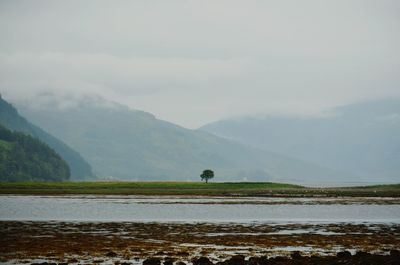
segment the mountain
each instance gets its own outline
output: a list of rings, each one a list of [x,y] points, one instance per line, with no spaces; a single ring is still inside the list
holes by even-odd
[[[82,154],[92,165],[96,174],[102,177],[130,180],[199,180],[201,172],[207,168],[211,168],[215,173],[215,181],[228,181],[242,180],[257,181],[284,180],[299,183],[345,177],[341,173],[300,160],[253,148],[197,130],[190,130],[156,118],[151,114],[141,111],[133,110],[121,105],[100,98],[88,97],[73,101],[64,101],[48,95],[49,99],[44,103],[34,106],[27,104],[20,105],[21,112],[31,120],[67,143]]]
[[[79,154],[64,143],[46,132],[40,128],[34,125],[27,121],[24,117],[20,116],[17,110],[9,103],[0,97],[0,124],[13,131],[22,132],[31,136],[39,139],[43,142],[47,144],[57,152],[68,164],[70,168],[71,172],[71,179],[76,180],[81,180],[90,179],[94,177],[92,172],[91,167]]]
[[[347,172],[366,180],[379,182],[381,181],[400,182],[400,99],[392,98],[360,103],[334,108],[321,117],[274,117],[270,116],[260,117],[246,117],[223,120],[202,126],[201,130],[205,131],[249,145],[296,158],[302,159],[319,165]]]
[[[70,171],[66,162],[52,149],[37,139],[19,132],[13,132],[0,125],[0,181],[64,181],[69,179],[70,175]]]

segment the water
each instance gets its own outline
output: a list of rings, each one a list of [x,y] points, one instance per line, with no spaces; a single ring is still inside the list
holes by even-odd
[[[97,221],[101,222],[110,221],[121,222],[125,221],[130,222],[239,222],[243,223],[250,222],[371,222],[400,223],[400,205],[365,205],[357,204],[343,205],[339,204],[327,205],[309,205],[276,204],[249,204],[253,200],[261,200],[257,198],[237,199],[222,198],[198,199],[171,198],[126,196],[60,196],[56,197],[46,196],[16,196],[0,196],[0,220],[60,221]],[[234,204],[225,204],[233,201],[237,202]],[[265,198],[264,200],[279,200]],[[287,200],[300,200],[298,199],[284,199]],[[243,204],[237,204],[243,200]]]

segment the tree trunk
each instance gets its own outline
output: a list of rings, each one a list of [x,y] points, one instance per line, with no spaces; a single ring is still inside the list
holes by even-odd
[[[206,183],[208,183],[208,179],[206,177]]]

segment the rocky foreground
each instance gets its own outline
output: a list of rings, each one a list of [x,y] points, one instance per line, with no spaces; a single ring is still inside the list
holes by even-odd
[[[367,264],[374,265],[393,264],[391,265],[400,264],[400,252],[396,250],[392,250],[389,255],[376,255],[363,252],[359,252],[354,255],[347,251],[337,253],[337,256],[303,256],[298,252],[293,252],[290,257],[285,257],[281,256],[269,258],[267,256],[259,257],[251,257],[248,259],[241,255],[234,256],[229,259],[215,263],[217,265],[286,265],[300,265],[313,264],[317,265],[326,264],[358,264],[363,265]],[[211,265],[215,264],[205,257],[203,257],[192,260],[193,265]],[[143,262],[143,265],[161,265],[160,260],[156,259],[148,259]],[[172,262],[164,262],[164,265],[172,265]]]
[[[257,257],[251,257],[247,259],[241,255],[237,255],[225,260],[214,263],[209,258],[205,257],[196,258],[192,259],[190,263],[193,265],[304,265],[325,265],[323,264],[332,265],[338,264],[371,265],[400,265],[400,252],[396,250],[392,250],[389,255],[380,255],[363,252],[359,252],[354,255],[347,251],[337,253],[337,256],[303,256],[298,252],[293,252],[290,257],[282,256],[268,258],[267,256]],[[170,258],[161,259],[157,258],[148,258],[142,262],[142,265],[187,265],[187,263]],[[62,263],[43,262],[39,263],[31,263],[31,265],[68,265],[68,263]],[[133,263],[128,261],[122,262],[117,261],[113,264],[120,265],[133,265]],[[79,260],[74,259],[70,262],[79,263]],[[104,260],[98,260],[94,263],[100,263]]]
[[[179,265],[232,265],[307,264],[400,264],[400,224],[363,224],[345,223],[323,224],[299,224],[295,223],[247,224],[228,223],[222,224],[200,223],[171,223],[67,222],[0,221],[0,263],[11,264],[86,264]]]

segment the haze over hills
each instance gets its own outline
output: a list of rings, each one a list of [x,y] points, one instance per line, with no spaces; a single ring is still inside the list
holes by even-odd
[[[18,105],[23,114],[31,120],[64,141],[82,154],[89,162],[100,177],[130,180],[199,180],[200,173],[206,168],[212,168],[216,173],[215,181],[236,181],[240,180],[259,181],[289,181],[297,183],[323,182],[332,179],[342,180],[347,176],[339,172],[310,163],[269,152],[248,147],[230,140],[224,139],[203,131],[186,129],[171,123],[157,119],[151,114],[142,111],[132,110],[124,106],[96,97],[61,100],[55,96],[45,95],[47,99],[39,104],[34,105],[26,103]]]
[[[72,149],[63,142],[48,133],[35,125],[29,122],[23,117],[18,112],[12,105],[0,97],[0,124],[13,131],[22,132],[40,140],[48,145],[56,151],[68,164],[70,168],[72,180],[78,180],[93,179],[94,177],[90,166],[76,151]]]
[[[222,120],[201,127],[202,130],[252,146],[289,156],[299,158],[323,166],[351,173],[365,180],[376,182],[398,182],[400,178],[400,99],[392,98],[360,103],[335,108],[330,110],[324,115],[319,117],[267,116],[252,116]]]

